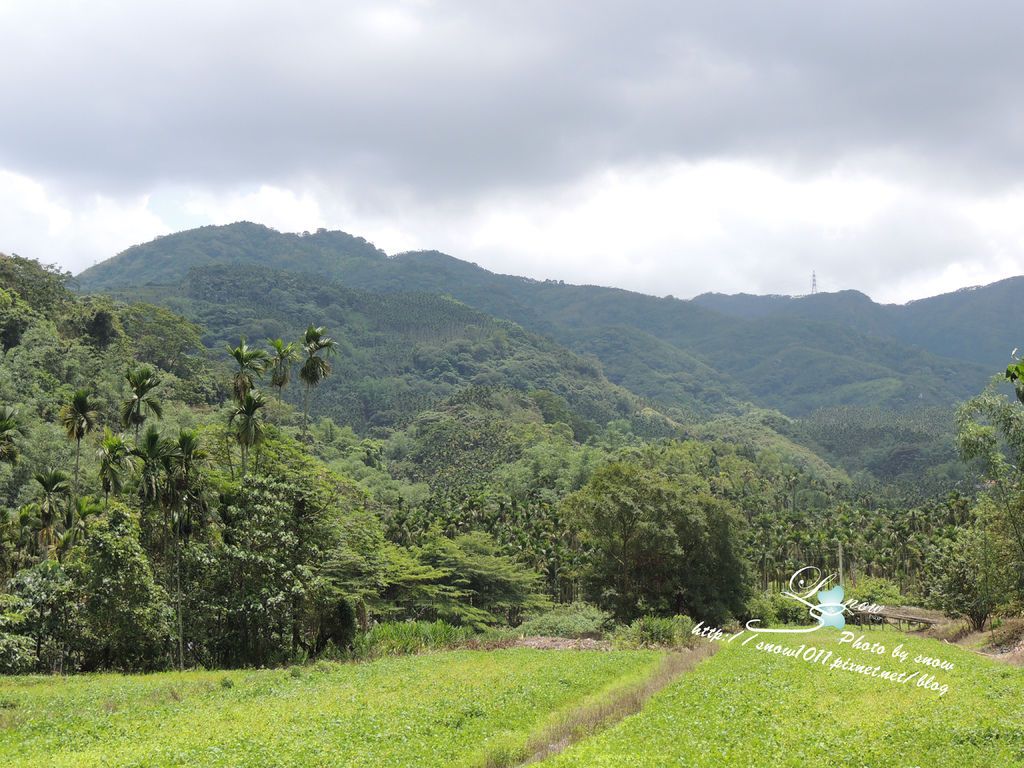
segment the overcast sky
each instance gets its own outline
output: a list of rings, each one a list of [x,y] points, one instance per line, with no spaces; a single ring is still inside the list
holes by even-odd
[[[859,289],[879,301],[901,302],[1024,273],[1024,3],[866,0],[663,2],[516,0],[509,2],[234,2],[0,1],[0,251],[28,256],[77,272],[136,243],[193,226],[250,219],[284,231],[339,229],[366,238],[389,253],[422,248],[438,249],[495,271],[689,297],[706,291],[799,294],[809,292],[812,270],[821,290]]]

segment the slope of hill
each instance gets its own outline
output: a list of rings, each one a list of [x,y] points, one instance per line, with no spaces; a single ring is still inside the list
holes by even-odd
[[[980,390],[998,362],[993,359],[1000,342],[980,342],[982,322],[960,321],[964,332],[953,334],[961,313],[945,304],[971,295],[915,303],[907,308],[880,306],[854,291],[801,298],[704,296],[692,301],[653,297],[618,289],[570,285],[497,274],[433,250],[388,257],[362,240],[336,231],[289,236],[255,224],[242,223],[221,227],[205,227],[136,246],[78,276],[84,290],[183,280],[191,267],[204,264],[250,264],[305,272],[374,292],[417,291],[448,295],[494,317],[511,321],[579,351],[596,354],[610,380],[642,395],[701,416],[737,410],[743,400],[775,408],[795,417],[819,408],[844,405],[898,408],[952,404]],[[932,345],[932,353],[914,347],[915,338]],[[913,323],[891,320],[900,312],[914,319]],[[955,351],[962,356],[939,356],[933,349]]]
[[[214,264],[261,264],[283,270],[322,274],[329,274],[347,260],[382,262],[388,257],[365,240],[342,232],[321,230],[315,234],[297,235],[280,233],[273,229],[249,222],[240,222],[227,226],[206,226],[158,238],[148,243],[137,245],[80,273],[76,278],[81,291],[101,293],[124,287],[160,283],[173,283],[184,279],[192,268]]]
[[[339,343],[339,354],[331,361],[336,373],[324,381],[313,401],[313,413],[328,416],[362,431],[372,427],[392,427],[404,424],[418,412],[467,385],[507,386],[523,391],[548,390],[564,400],[580,425],[632,417],[640,408],[636,397],[606,380],[598,363],[581,357],[551,340],[526,331],[512,323],[496,319],[452,299],[425,292],[378,294],[326,282],[320,276],[271,270],[264,267],[211,265],[192,269],[186,281],[172,285],[151,285],[114,292],[117,297],[167,306],[204,326],[203,345],[226,356],[225,345],[236,346],[243,334],[256,346],[268,338],[297,339],[310,321],[324,326]],[[285,396],[297,402],[302,398],[297,382]]]
[[[848,325],[870,335],[892,339],[903,344],[918,346],[940,356],[979,363],[994,373],[1008,362],[1010,353],[1015,347],[1024,347],[1024,335],[1014,321],[1024,296],[1024,277],[1014,277],[988,285],[961,289],[957,291],[900,305],[881,305],[859,292],[851,290],[798,297],[709,294],[698,295],[693,301],[701,306],[738,318],[751,320],[786,316]]]

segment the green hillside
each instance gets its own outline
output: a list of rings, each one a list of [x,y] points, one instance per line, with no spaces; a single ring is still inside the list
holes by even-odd
[[[911,302],[905,305],[882,305],[874,303],[864,294],[851,290],[798,297],[706,294],[695,297],[694,303],[737,318],[760,319],[785,316],[847,325],[867,334],[917,346],[939,356],[978,363],[995,370],[1006,364],[1013,349],[1022,346],[1019,329],[1006,319],[1015,318],[1024,293],[1024,277],[1014,277],[988,285],[962,289],[954,292]]]
[[[980,352],[958,358],[951,352],[980,349],[971,335],[946,343],[945,351],[928,353],[909,345],[919,342],[887,334],[885,320],[892,312],[853,292],[797,300],[786,297],[699,297],[695,302],[653,297],[618,289],[569,285],[498,274],[434,251],[412,252],[389,258],[359,239],[335,231],[289,236],[257,225],[245,223],[194,230],[135,247],[82,273],[78,279],[84,291],[185,281],[191,268],[204,264],[252,264],[280,270],[297,270],[352,287],[380,293],[419,291],[450,296],[485,313],[548,336],[572,349],[596,355],[610,381],[671,408],[702,417],[736,410],[743,401],[774,408],[795,417],[820,407],[849,406],[903,410],[909,407],[950,405],[977,391],[1002,360],[979,362]]]
[[[200,324],[205,330],[202,343],[227,361],[226,345],[236,346],[243,335],[252,343],[261,344],[268,338],[294,339],[304,330],[308,317],[316,317],[339,342],[339,353],[331,362],[337,373],[319,386],[312,413],[328,416],[363,433],[366,429],[403,426],[417,413],[466,386],[506,386],[525,392],[544,389],[564,399],[580,419],[602,425],[613,419],[630,418],[640,408],[636,397],[605,379],[597,362],[579,356],[549,339],[526,331],[513,323],[496,319],[455,300],[431,293],[374,293],[328,282],[314,275],[273,270],[258,266],[216,266],[194,268],[183,283],[117,291],[117,297],[166,306]],[[284,393],[286,401],[301,402],[302,391],[295,386]]]

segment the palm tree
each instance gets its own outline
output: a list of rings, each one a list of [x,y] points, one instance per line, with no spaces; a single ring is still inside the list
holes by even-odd
[[[337,349],[337,343],[326,335],[326,327],[314,327],[311,322],[304,335],[302,342],[302,352],[307,356],[299,372],[299,377],[306,385],[302,431],[302,436],[305,440],[307,428],[309,396],[311,388],[316,387],[320,381],[330,375],[332,366],[325,360],[335,353]],[[319,356],[322,351],[323,357]]]
[[[129,368],[124,375],[129,386],[130,394],[122,403],[121,408],[122,425],[126,428],[133,426],[135,431],[135,440],[138,444],[139,429],[150,413],[158,419],[162,419],[162,403],[151,393],[160,383],[159,377],[149,368],[144,365],[133,370]]]
[[[34,478],[40,487],[41,496],[37,506],[38,522],[38,543],[39,549],[47,558],[56,544],[57,525],[60,520],[61,499],[68,496],[70,490],[67,473],[54,469],[48,469],[43,472],[35,473]]]
[[[34,544],[34,533],[39,523],[39,509],[37,504],[32,503],[8,512],[8,527],[14,550],[10,560],[10,573],[12,574],[31,564],[32,558],[31,552]]]
[[[14,440],[16,436],[21,436],[19,423],[17,419],[18,411],[8,406],[2,406],[0,410],[0,461],[13,464],[17,462],[19,451],[18,447]]]
[[[252,448],[262,444],[265,434],[265,424],[258,411],[267,404],[259,390],[253,390],[246,393],[244,399],[240,402],[232,413],[229,420],[229,428],[234,426],[234,436],[241,449],[241,475],[244,479],[246,473],[248,452]]]
[[[102,440],[97,451],[97,455],[100,460],[99,477],[104,493],[104,508],[108,508],[110,491],[119,495],[123,489],[123,474],[133,468],[133,459],[128,445],[121,435],[115,435],[107,426]]]
[[[248,347],[243,336],[240,340],[240,346],[233,348],[229,345],[225,345],[238,366],[233,383],[233,394],[237,403],[241,404],[244,400],[247,393],[254,388],[256,378],[261,379],[267,364],[267,353],[261,349]]]
[[[182,514],[179,530],[186,540],[191,536],[195,516],[205,517],[209,509],[209,501],[206,496],[201,467],[209,463],[209,454],[201,445],[199,434],[196,430],[182,429],[169,457],[168,466],[168,499],[170,506],[180,509]]]
[[[86,535],[91,520],[99,515],[104,509],[90,496],[76,498],[73,505],[67,508],[63,523],[63,532],[56,545],[56,553],[59,561],[74,544]]]
[[[270,371],[271,375],[270,384],[278,389],[278,403],[282,400],[283,389],[290,381],[291,366],[302,358],[294,341],[286,344],[280,338],[266,340],[272,345],[272,352],[270,356]]]
[[[183,623],[181,577],[181,547],[183,539],[186,543],[191,535],[196,516],[205,517],[209,510],[209,505],[200,468],[204,464],[208,462],[208,453],[202,448],[197,431],[182,429],[165,464],[168,469],[165,500],[165,524],[169,530],[174,545],[175,567],[176,614],[178,627],[178,643],[179,669],[183,669],[184,628]]]
[[[78,390],[74,394],[70,403],[66,404],[61,411],[61,421],[68,438],[76,441],[76,456],[73,494],[77,499],[79,482],[80,442],[87,433],[96,427],[99,417],[98,412],[93,409],[88,390]]]
[[[141,482],[139,492],[142,501],[155,505],[163,505],[165,492],[164,480],[167,473],[167,465],[173,455],[175,448],[173,441],[163,438],[155,424],[151,424],[131,452],[139,461]]]

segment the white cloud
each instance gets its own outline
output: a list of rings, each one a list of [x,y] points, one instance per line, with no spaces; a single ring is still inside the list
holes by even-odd
[[[257,190],[247,192],[233,191],[224,193],[204,192],[193,192],[183,207],[192,216],[208,218],[209,223],[221,225],[244,220],[258,223],[286,232],[312,231],[325,225],[318,200],[308,192],[297,193],[291,190],[269,185],[261,185]]]
[[[141,241],[149,240],[170,231],[163,221],[148,208],[148,195],[117,200],[101,195],[90,195],[83,199],[65,200],[54,194],[43,183],[10,171],[0,170],[0,230],[3,234],[2,250],[37,260],[45,264],[55,263],[72,272],[76,273]]]

